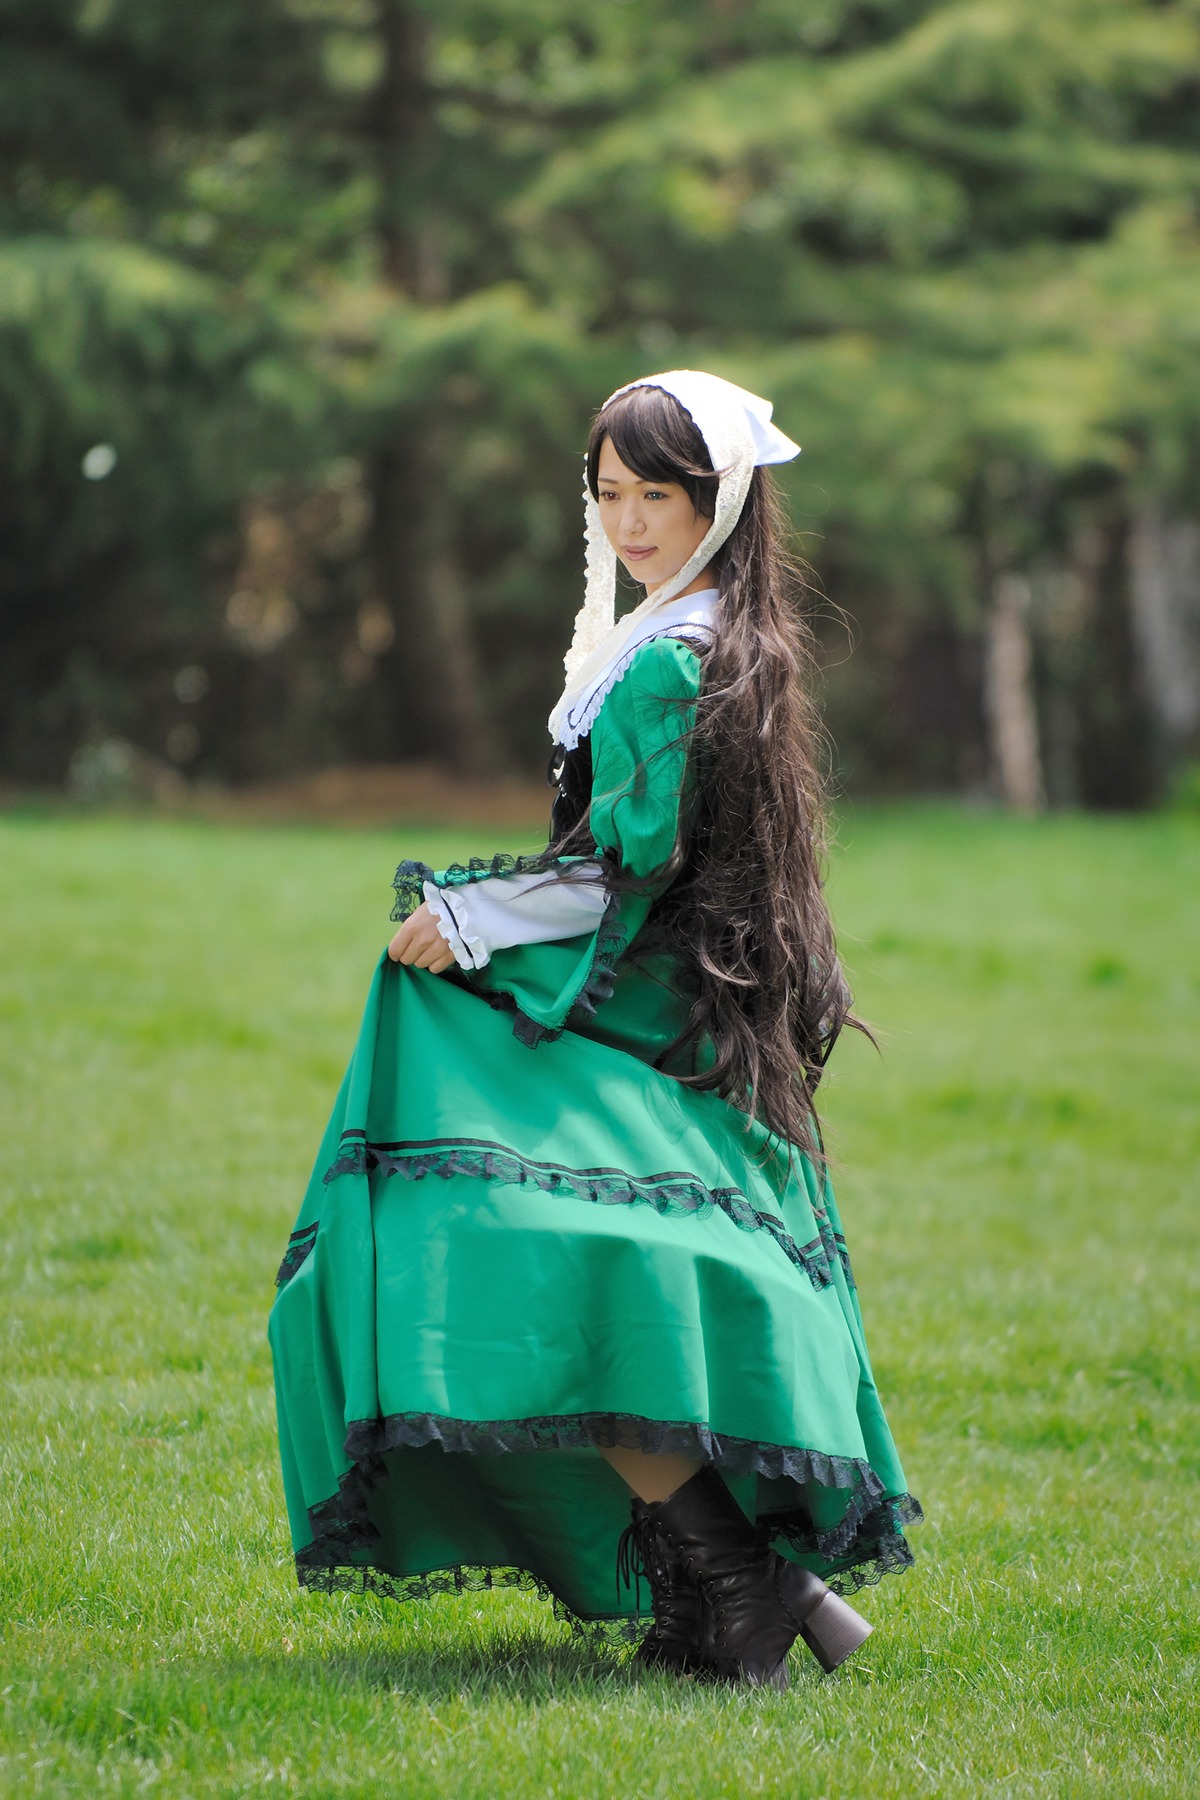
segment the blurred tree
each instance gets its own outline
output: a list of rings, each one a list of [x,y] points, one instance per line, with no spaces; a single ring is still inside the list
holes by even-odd
[[[213,622],[210,590],[215,566],[229,561],[233,512],[264,467],[287,467],[296,419],[320,404],[301,346],[278,315],[233,275],[239,247],[214,243],[218,222],[201,200],[214,165],[235,155],[267,101],[286,111],[317,70],[314,49],[280,0],[249,10],[221,2],[188,12],[146,0],[7,0],[0,77],[0,704],[3,766],[23,778],[59,778],[74,749],[122,733],[161,754],[172,729],[184,751],[199,736],[175,690],[179,667],[236,665]],[[208,681],[212,735],[233,735],[252,697],[235,681]]]
[[[1192,0],[816,0],[676,0],[587,11],[539,0],[269,0],[249,13],[220,1],[187,19],[163,0],[9,0],[0,88],[0,165],[7,191],[0,310],[6,525],[0,592],[9,770],[56,772],[80,737],[119,729],[148,749],[202,743],[185,766],[233,777],[325,758],[436,755],[465,769],[536,757],[578,586],[578,450],[596,397],[649,365],[709,365],[767,391],[807,453],[786,477],[830,594],[857,616],[863,642],[847,663],[830,631],[829,704],[848,782],[994,786],[1013,802],[1143,803],[1200,718],[1165,643],[1191,641],[1187,537],[1197,516],[1200,12]],[[88,450],[112,442],[118,461],[101,479],[83,473]],[[210,674],[204,700],[178,699],[181,666]]]
[[[1041,599],[1069,575],[1087,602],[1070,612],[1077,679],[1070,684],[1072,754],[1058,793],[1123,804],[1146,799],[1156,785],[1135,655],[1128,654],[1128,577],[1121,567],[1099,582],[1084,546],[1113,531],[1135,493],[1166,495],[1180,513],[1195,509],[1197,400],[1197,195],[1200,190],[1200,45],[1196,7],[1120,0],[821,7],[713,6],[709,21],[722,46],[649,104],[561,150],[521,203],[530,273],[597,332],[629,330],[654,359],[713,362],[769,390],[810,455],[794,479],[801,514],[822,533],[820,557],[833,593],[859,614],[869,637],[847,680],[832,676],[844,737],[861,736],[858,754],[913,776],[920,756],[888,726],[915,727],[885,663],[907,683],[913,647],[956,639],[963,647],[951,680],[972,679],[974,720],[944,778],[978,770],[971,738],[991,722],[987,753],[1001,790],[1016,804],[1034,804],[1043,785],[1031,681],[1046,639],[1068,623],[1045,618]]]

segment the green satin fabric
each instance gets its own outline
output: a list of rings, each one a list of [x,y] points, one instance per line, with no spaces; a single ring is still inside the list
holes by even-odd
[[[652,876],[671,856],[690,779],[686,750],[699,688],[700,662],[695,652],[675,639],[661,638],[641,647],[627,674],[605,701],[591,732],[593,780],[591,820],[597,851],[614,855],[623,871],[645,884],[642,890],[622,895],[620,927],[626,945],[631,944],[645,921],[657,889]],[[557,942],[500,950],[474,979],[477,992],[509,994],[526,1017],[549,1030],[560,1030],[570,1016],[594,966],[597,950],[596,933]]]
[[[362,1583],[404,1595],[444,1583],[528,1573],[579,1620],[625,1619],[639,1611],[636,1595],[615,1586],[615,1541],[628,1519],[628,1493],[589,1440],[599,1433],[681,1449],[694,1442],[721,1460],[741,1501],[791,1553],[850,1584],[903,1562],[904,1479],[875,1388],[834,1197],[805,1159],[771,1156],[762,1130],[715,1096],[684,1088],[649,1065],[675,1036],[686,1001],[681,970],[620,964],[613,998],[554,1038],[529,1049],[473,977],[433,977],[382,957],[372,982],[357,1046],[322,1143],[271,1318],[286,1502],[302,1577],[318,1586]],[[652,873],[672,847],[684,772],[679,700],[694,699],[699,669],[692,651],[659,641],[611,695],[594,730],[595,793],[607,795],[596,836],[637,873]],[[499,953],[487,982],[552,1026],[586,979],[587,942]]]

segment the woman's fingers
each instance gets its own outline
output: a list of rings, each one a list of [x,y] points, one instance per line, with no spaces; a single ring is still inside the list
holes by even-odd
[[[439,948],[423,951],[411,966],[435,973],[443,972],[454,965],[456,958],[447,950],[444,940],[439,939]]]
[[[440,974],[454,965],[455,959],[427,906],[423,903],[400,927],[389,944],[388,955],[395,962]]]
[[[424,925],[414,934],[411,946],[411,953],[404,960],[411,966],[422,969],[429,969],[437,962],[441,962],[450,955],[449,948],[445,940],[430,921],[429,929],[425,929]]]
[[[411,917],[405,921],[394,935],[388,946],[388,954],[390,959],[395,962],[401,962],[409,960],[408,952],[412,937],[411,925],[412,921]]]
[[[445,949],[445,944],[427,907],[423,904],[404,921],[389,944],[389,957],[411,967],[422,953],[439,945]]]

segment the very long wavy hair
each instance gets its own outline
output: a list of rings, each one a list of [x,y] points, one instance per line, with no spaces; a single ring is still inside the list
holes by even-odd
[[[824,1163],[814,1098],[826,1059],[844,1023],[856,1026],[823,889],[825,799],[814,689],[814,639],[800,609],[806,588],[802,569],[785,549],[783,511],[772,476],[757,467],[739,522],[714,561],[720,592],[714,644],[705,657],[691,748],[696,793],[666,873],[671,883],[655,904],[643,943],[647,949],[672,948],[694,969],[698,988],[687,1025],[666,1059],[688,1084],[715,1090],[778,1137]],[[595,419],[588,446],[587,479],[596,496],[599,458],[606,436],[623,463],[642,479],[682,484],[700,515],[713,516],[718,482],[703,438],[679,402],[659,388],[636,388],[612,403]]]

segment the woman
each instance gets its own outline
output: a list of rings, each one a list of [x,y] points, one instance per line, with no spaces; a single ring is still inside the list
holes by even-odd
[[[285,1486],[301,1582],[409,1595],[531,1580],[577,1623],[645,1633],[638,1660],[670,1671],[785,1687],[788,1649],[799,1635],[830,1670],[871,1630],[838,1595],[912,1561],[900,1527],[916,1517],[874,1387],[837,1209],[826,1177],[812,1102],[823,1063],[850,1008],[820,883],[821,814],[804,629],[792,610],[769,466],[799,452],[771,422],[771,405],[714,376],[678,370],[619,389],[596,417],[586,460],[587,587],[551,728],[558,791],[547,852],[436,871],[407,862],[396,873],[398,930],[376,973],[360,1035],[283,1268],[271,1322]],[[614,624],[616,560],[648,589],[642,605]]]

